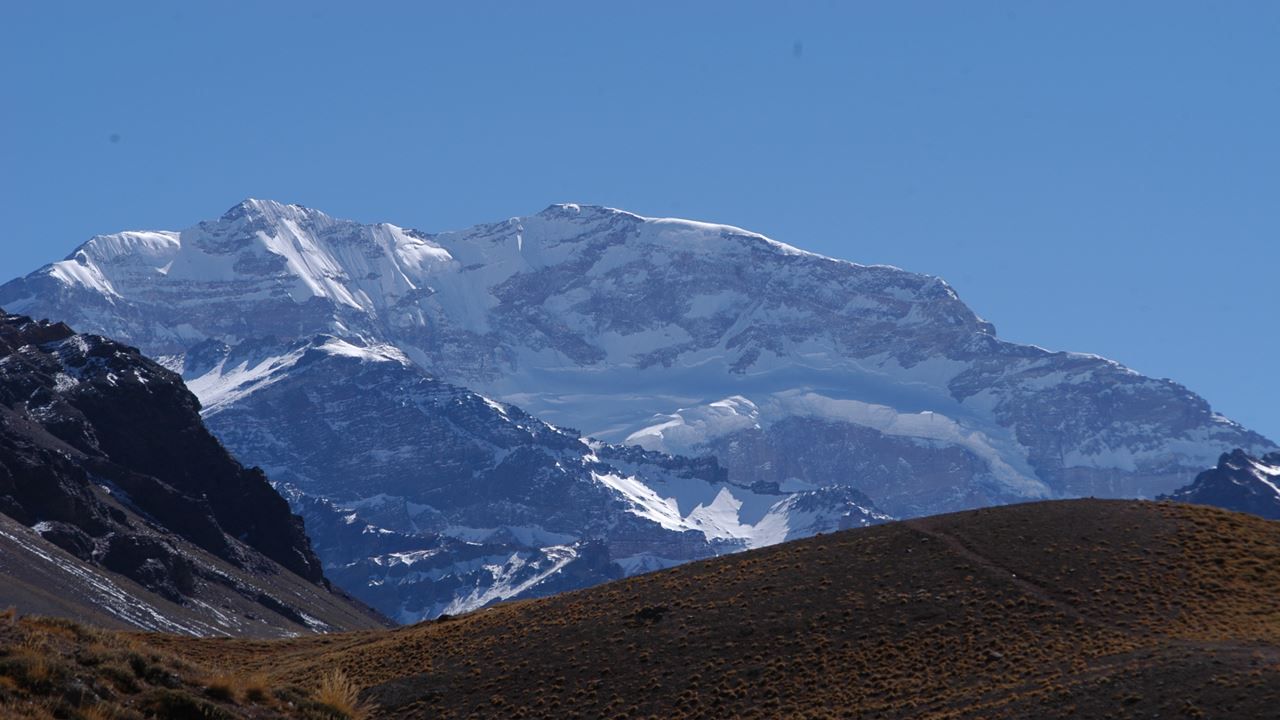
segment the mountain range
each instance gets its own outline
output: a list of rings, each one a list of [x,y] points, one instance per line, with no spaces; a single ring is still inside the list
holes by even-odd
[[[127,232],[94,237],[62,261],[0,286],[0,305],[129,342],[180,374],[199,399],[206,424],[242,462],[262,467],[307,521],[326,570],[349,591],[405,622],[845,527],[1009,502],[1078,496],[1151,497],[1177,490],[1234,447],[1257,456],[1278,450],[1273,442],[1212,411],[1207,402],[1173,381],[1148,378],[1104,358],[1005,342],[939,278],[823,257],[735,227],[640,216],[598,206],[556,205],[533,215],[443,234],[341,220],[301,206],[249,199],[218,218],[181,231]]]

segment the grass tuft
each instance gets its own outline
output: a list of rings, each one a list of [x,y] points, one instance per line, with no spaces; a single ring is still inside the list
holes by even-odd
[[[359,700],[359,687],[340,669],[335,669],[323,675],[313,697],[315,702],[332,710],[351,720],[362,720],[368,716],[370,709]]]

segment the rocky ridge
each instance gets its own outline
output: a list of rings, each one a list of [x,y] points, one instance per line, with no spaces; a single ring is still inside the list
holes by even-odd
[[[1210,505],[1234,511],[1248,513],[1275,520],[1280,520],[1280,453],[1270,453],[1259,458],[1252,456],[1240,449],[1221,455],[1216,466],[1200,473],[1192,483],[1169,494],[1165,499],[1195,504]]]
[[[39,577],[78,588],[126,625],[201,633],[262,634],[378,626],[379,620],[365,608],[330,590],[301,523],[259,470],[242,467],[201,424],[198,402],[178,376],[143,357],[137,350],[100,337],[76,334],[69,326],[0,313],[0,513],[6,517],[2,546],[6,594],[25,608]],[[132,604],[152,609],[137,614],[124,607]]]

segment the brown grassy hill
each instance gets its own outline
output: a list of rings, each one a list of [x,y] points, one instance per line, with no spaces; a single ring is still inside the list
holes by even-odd
[[[245,677],[260,673],[274,687],[314,688],[321,677],[339,670],[357,684],[375,716],[435,718],[760,717],[1034,718],[1049,717],[1276,717],[1280,703],[1280,523],[1203,507],[1138,502],[1081,500],[1003,507],[854,530],[702,562],[551,598],[507,604],[450,620],[394,630],[273,641],[189,640],[152,635],[139,640],[159,654],[180,652],[195,667],[229,667]],[[266,712],[242,698],[219,706],[234,712]],[[302,712],[278,702],[272,712]]]

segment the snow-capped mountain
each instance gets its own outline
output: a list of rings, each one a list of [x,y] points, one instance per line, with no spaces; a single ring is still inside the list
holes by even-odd
[[[1151,497],[1183,485],[1232,446],[1257,454],[1277,449],[1273,442],[1211,411],[1206,402],[1175,382],[1148,378],[1103,358],[1004,342],[938,278],[822,257],[734,227],[639,216],[601,207],[555,205],[535,215],[441,234],[340,220],[300,206],[250,199],[216,219],[179,232],[128,232],[95,237],[67,258],[0,287],[0,302],[23,312],[62,319],[136,344],[179,371],[202,400],[210,427],[245,461],[263,465],[279,480],[355,516],[354,524],[441,542],[517,543],[526,554],[600,540],[626,572],[697,556],[719,543],[738,548],[875,517],[916,515],[1026,499],[1075,496]],[[659,453],[716,457],[715,468],[667,458]],[[618,528],[635,526],[643,539],[628,547]]]
[[[361,225],[295,205],[249,199],[219,218],[180,232],[128,232],[95,237],[66,259],[0,287],[0,302],[19,311],[55,317],[134,343],[153,354],[181,356],[206,339],[236,345],[248,338],[306,339],[321,333],[391,346],[433,376],[520,406],[540,418],[602,440],[639,442],[647,448],[686,453],[713,451],[734,470],[766,481],[861,485],[866,474],[855,458],[832,458],[829,443],[807,443],[792,419],[858,438],[858,445],[916,447],[902,468],[877,468],[872,498],[893,514],[930,512],[1007,499],[1078,495],[1151,496],[1180,487],[1232,446],[1262,453],[1276,445],[1213,412],[1203,400],[1173,381],[1149,379],[1104,358],[1002,342],[939,278],[818,256],[737,228],[679,220],[651,219],[607,208],[557,204],[535,215],[448,233],[428,234],[387,224]],[[945,490],[921,467],[948,467]]]
[[[1164,497],[1174,501],[1215,506],[1234,511],[1251,513],[1269,519],[1280,520],[1280,453],[1271,453],[1260,458],[1254,457],[1238,448],[1219,457],[1217,466],[1201,472],[1191,484]]]

